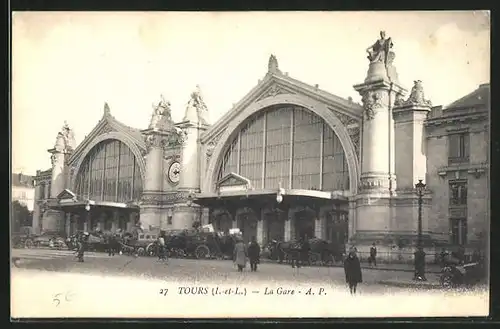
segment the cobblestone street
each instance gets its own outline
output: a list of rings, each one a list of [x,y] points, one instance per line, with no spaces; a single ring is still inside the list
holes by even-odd
[[[231,261],[216,260],[170,259],[167,264],[158,261],[153,257],[134,257],[122,255],[109,256],[103,253],[86,253],[84,263],[77,262],[73,252],[65,250],[27,249],[14,249],[11,256],[21,258],[19,268],[64,272],[129,276],[185,281],[219,283],[235,282],[242,283],[259,281],[274,283],[284,281],[290,282],[328,284],[338,286],[345,285],[344,271],[342,267],[303,267],[299,269],[293,269],[289,265],[270,263],[261,263],[257,274],[247,271],[242,274],[237,272]],[[406,282],[410,287],[416,287],[412,281],[413,273],[409,272],[374,269],[363,269],[363,282],[360,288],[367,292],[386,292],[403,289]],[[438,284],[436,273],[428,273],[428,284],[419,287],[423,289],[429,289]],[[389,282],[403,284],[403,287],[396,287]]]

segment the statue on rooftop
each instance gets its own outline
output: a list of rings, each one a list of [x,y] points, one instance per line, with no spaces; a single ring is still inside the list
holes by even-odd
[[[60,132],[59,131],[56,138],[56,142],[54,147],[57,151],[61,152],[74,150],[76,146],[76,143],[73,130],[70,128],[66,121],[64,121],[64,124]]]
[[[153,108],[154,110],[150,122],[149,129],[166,129],[170,123],[172,123],[171,113],[170,102],[165,99],[163,95],[161,95],[161,101],[157,104],[153,104]]]
[[[394,52],[392,51],[393,43],[391,38],[386,38],[386,34],[385,31],[380,31],[380,38],[372,45],[366,49],[368,54],[368,58],[371,63],[380,62],[384,63],[386,66],[391,65],[393,60],[394,60],[395,56]]]
[[[277,58],[274,54],[271,54],[269,59],[268,66],[268,72],[274,73],[278,73],[279,72],[279,68]]]
[[[196,113],[198,120],[203,124],[208,124],[208,108],[202,97],[201,93],[201,89],[199,85],[197,85],[195,91],[192,92],[190,100],[188,101],[185,120],[188,119],[188,113]],[[194,109],[194,112],[191,110]]]

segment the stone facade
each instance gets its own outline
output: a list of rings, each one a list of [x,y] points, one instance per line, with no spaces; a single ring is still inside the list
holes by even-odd
[[[417,231],[418,203],[415,185],[420,178],[428,185],[423,200],[422,231],[429,260],[440,246],[455,243],[457,232],[466,232],[452,227],[451,218],[461,211],[467,227],[465,245],[471,245],[487,232],[489,217],[489,154],[489,85],[482,85],[475,91],[447,107],[435,107],[425,98],[423,84],[418,79],[408,93],[399,80],[394,61],[393,41],[381,33],[381,38],[371,47],[367,75],[363,83],[353,86],[362,98],[362,104],[354,103],[292,78],[280,70],[276,56],[271,56],[264,79],[214,124],[208,124],[209,111],[198,88],[191,94],[182,122],[174,123],[171,118],[170,104],[163,98],[154,108],[149,127],[141,130],[123,125],[111,115],[109,105],[105,105],[103,118],[79,146],[71,144],[72,131],[65,127],[57,138],[56,146],[52,150],[53,170],[37,172],[37,187],[35,213],[41,220],[43,230],[69,230],[75,218],[65,219],[65,214],[51,206],[63,190],[75,191],[81,166],[89,152],[102,141],[113,139],[121,141],[134,155],[143,184],[140,197],[126,204],[138,208],[139,218],[128,218],[127,229],[139,223],[144,231],[190,228],[197,220],[203,225],[211,223],[222,213],[226,213],[230,221],[223,225],[231,227],[248,226],[260,243],[267,243],[275,233],[286,240],[295,238],[298,216],[305,216],[312,222],[305,229],[311,235],[325,239],[340,226],[344,227],[348,245],[355,245],[363,258],[374,241],[378,245],[380,258],[390,261],[411,261]],[[250,216],[241,214],[241,209],[215,210],[225,205],[220,192],[218,172],[229,140],[251,116],[258,112],[281,104],[294,104],[308,110],[324,120],[337,136],[345,153],[349,177],[349,187],[342,191],[296,191],[284,185],[283,196],[295,193],[310,200],[329,199],[329,203],[306,210],[295,204],[279,211],[268,203]],[[467,184],[467,199],[461,209],[450,204],[450,184],[456,181]],[[457,134],[467,134],[467,145],[463,144],[459,152],[467,152],[459,159],[450,153],[450,138]],[[249,194],[266,195],[279,192],[248,188],[237,193],[241,208]],[[211,194],[220,206],[206,205],[198,201]],[[76,200],[84,202],[86,196],[76,195]],[[111,229],[117,228],[115,217]]]

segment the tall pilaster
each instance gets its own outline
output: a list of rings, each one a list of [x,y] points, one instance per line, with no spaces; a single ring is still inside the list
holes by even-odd
[[[35,199],[32,218],[32,229],[34,234],[40,234],[40,224],[41,210],[38,201],[40,199],[41,191],[42,186],[41,186],[39,182],[35,182],[35,192],[34,201]]]
[[[69,127],[67,123],[65,122],[63,127],[56,137],[56,142],[53,148],[48,150],[51,155],[52,171],[50,189],[46,195],[50,195],[50,199],[54,199],[65,189],[67,184],[66,180],[67,176],[66,173],[67,169],[66,160],[71,154],[76,146],[76,143],[73,131]],[[56,232],[63,233],[65,229],[65,221],[64,212],[52,209],[46,212],[42,222],[42,229],[47,232]]]
[[[415,184],[420,179],[425,180],[427,159],[424,126],[424,122],[431,109],[432,105],[430,101],[425,99],[422,81],[415,81],[409,97],[406,101],[399,99],[396,102],[393,112],[393,116],[395,123],[395,151],[397,155],[395,166],[398,179],[398,190],[413,190]]]
[[[354,199],[356,203],[355,226],[349,230],[353,233],[352,240],[360,252],[364,252],[376,240],[382,239],[391,233],[391,224],[394,214],[391,210],[392,204],[391,200],[396,189],[395,148],[395,137],[394,122],[392,113],[395,101],[407,91],[399,84],[397,72],[393,64],[396,55],[392,52],[393,42],[391,38],[386,38],[385,32],[381,32],[380,37],[368,50],[369,68],[364,83],[353,86],[362,97],[364,111],[363,116],[363,128],[360,183],[359,193]]]
[[[396,170],[398,181],[397,201],[398,205],[395,209],[396,230],[403,230],[417,232],[418,212],[418,196],[415,189],[415,185],[420,180],[426,181],[427,161],[426,146],[424,122],[432,106],[431,102],[425,98],[422,81],[416,80],[407,101],[401,98],[397,100],[393,112],[395,123],[396,151]],[[424,239],[430,238],[428,220],[429,206],[431,194],[424,194],[423,205],[423,228]]]
[[[140,205],[140,221],[145,231],[160,229],[162,206],[164,191],[163,180],[164,172],[164,147],[177,136],[177,131],[172,120],[171,115],[170,103],[162,97],[161,101],[155,106],[148,129],[142,131],[146,145],[147,150],[146,159],[146,169],[144,187]]]
[[[201,177],[199,156],[201,151],[200,136],[208,127],[208,109],[203,99],[198,85],[192,95],[186,107],[185,114],[183,120],[177,127],[182,131],[184,139],[181,148],[181,168],[179,180],[178,191],[191,195],[200,191],[200,183]],[[190,227],[193,221],[201,221],[200,212],[195,207],[191,207],[191,210],[187,211],[185,207],[179,207],[187,201],[185,200],[179,200],[179,205],[174,212],[173,217],[173,228],[179,228]]]

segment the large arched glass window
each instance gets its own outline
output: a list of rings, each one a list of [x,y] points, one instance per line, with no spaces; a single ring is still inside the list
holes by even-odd
[[[142,193],[142,179],[138,163],[133,153],[128,146],[120,141],[110,139],[97,144],[86,156],[77,175],[76,182],[76,192],[80,198],[88,198],[91,200],[126,203],[132,201],[138,201]]]
[[[280,185],[285,188],[331,191],[349,189],[349,174],[345,154],[339,139],[329,126],[323,119],[305,108],[289,105],[281,105],[268,108],[255,114],[244,123],[241,129],[226,147],[218,173],[219,179],[231,172],[237,173],[251,180],[255,189],[275,189]]]

